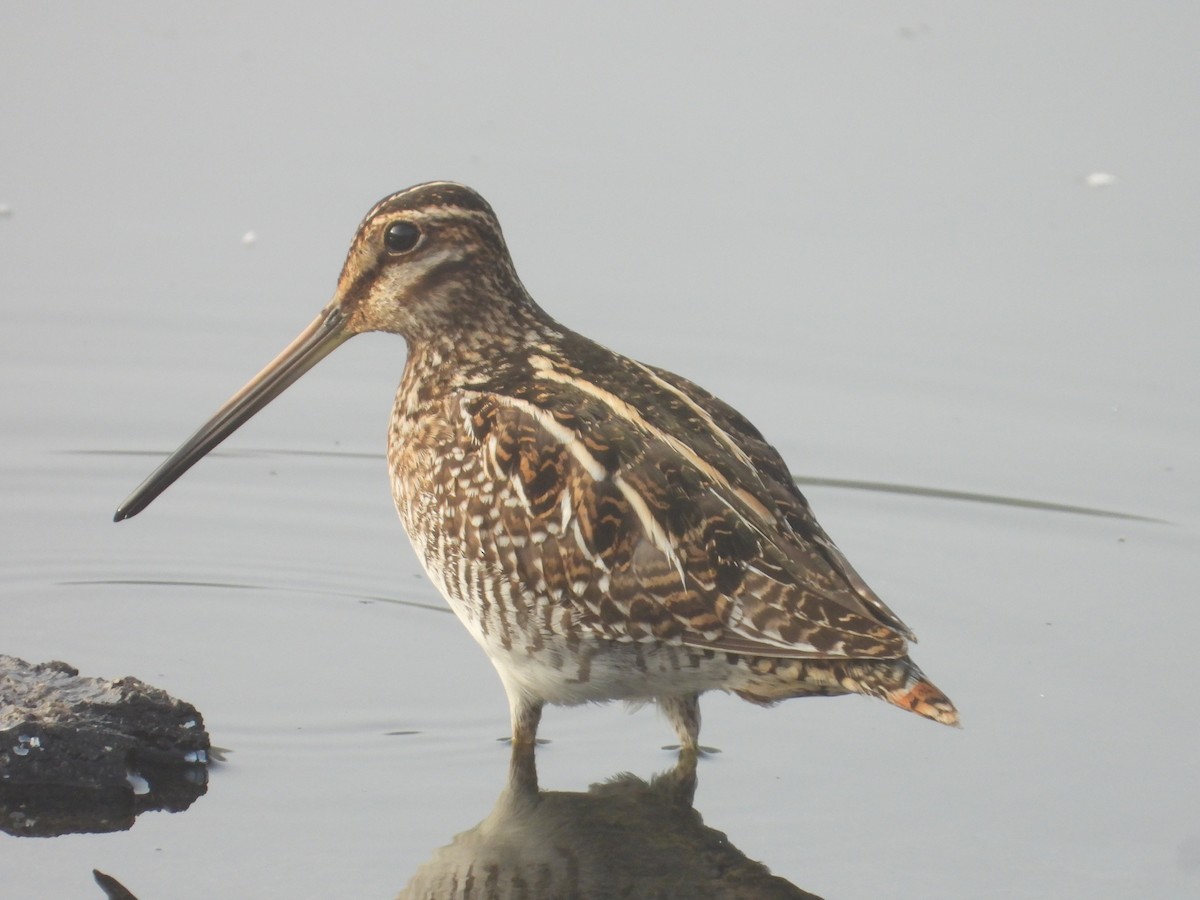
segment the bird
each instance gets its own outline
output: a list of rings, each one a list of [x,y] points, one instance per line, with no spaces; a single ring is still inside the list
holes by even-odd
[[[369,210],[353,238],[332,299],[305,330],[158,467],[116,510],[116,522],[136,515],[195,463],[342,343],[359,333],[381,331],[404,337],[408,352],[390,420],[387,457],[395,506],[428,578],[491,660],[508,698],[513,748],[533,746],[544,706],[612,701],[656,704],[678,734],[680,753],[700,753],[700,694],[719,689],[764,706],[792,697],[853,694],[875,697],[939,723],[958,725],[957,709],[908,656],[914,633],[871,589],[821,527],[779,453],[745,416],[689,379],[619,354],[560,324],[532,298],[518,277],[495,212],[479,193],[458,183],[439,180],[392,193]]]

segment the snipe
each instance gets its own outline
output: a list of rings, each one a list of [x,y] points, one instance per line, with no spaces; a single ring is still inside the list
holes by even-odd
[[[116,521],[133,516],[217,444],[350,336],[367,331],[396,332],[408,342],[408,357],[392,414],[388,450],[395,504],[427,574],[493,661],[510,700],[514,746],[532,745],[543,705],[619,699],[657,702],[671,720],[686,751],[697,748],[700,693],[721,688],[761,705],[796,696],[856,693],[875,696],[944,724],[957,723],[956,709],[907,656],[911,630],[871,591],[819,525],[778,453],[739,412],[685,378],[623,357],[560,325],[530,298],[514,270],[496,216],[481,196],[461,185],[439,181],[392,194],[371,209],[357,231],[331,302],[310,326],[158,468],[117,510]]]

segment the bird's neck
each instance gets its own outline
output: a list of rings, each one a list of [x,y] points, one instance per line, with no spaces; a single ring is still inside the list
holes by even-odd
[[[407,335],[408,351],[403,384],[415,390],[419,385],[423,393],[438,393],[502,382],[527,370],[529,357],[559,345],[567,332],[535,303],[519,284],[504,296],[466,296],[455,299],[453,316],[441,327]]]

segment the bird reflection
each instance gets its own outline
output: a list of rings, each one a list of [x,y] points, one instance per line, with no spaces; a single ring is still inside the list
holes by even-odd
[[[625,773],[591,786],[587,792],[540,791],[532,748],[514,748],[506,784],[491,813],[475,827],[460,834],[422,866],[399,895],[399,900],[510,900],[540,898],[599,900],[603,898],[703,898],[820,900],[746,857],[720,832],[706,825],[692,805],[697,782],[695,753],[683,753],[674,767],[646,781]]]

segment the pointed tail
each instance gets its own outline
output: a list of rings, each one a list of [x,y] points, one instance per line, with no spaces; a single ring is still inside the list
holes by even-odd
[[[931,682],[911,659],[904,657],[896,660],[866,663],[848,666],[844,684],[851,690],[883,699],[896,706],[943,724],[958,727],[960,723],[958,713],[953,703],[936,685]]]
[[[960,727],[958,713],[952,701],[934,684],[923,676],[917,668],[913,666],[918,678],[902,687],[885,692],[883,698],[894,705],[946,725]]]

